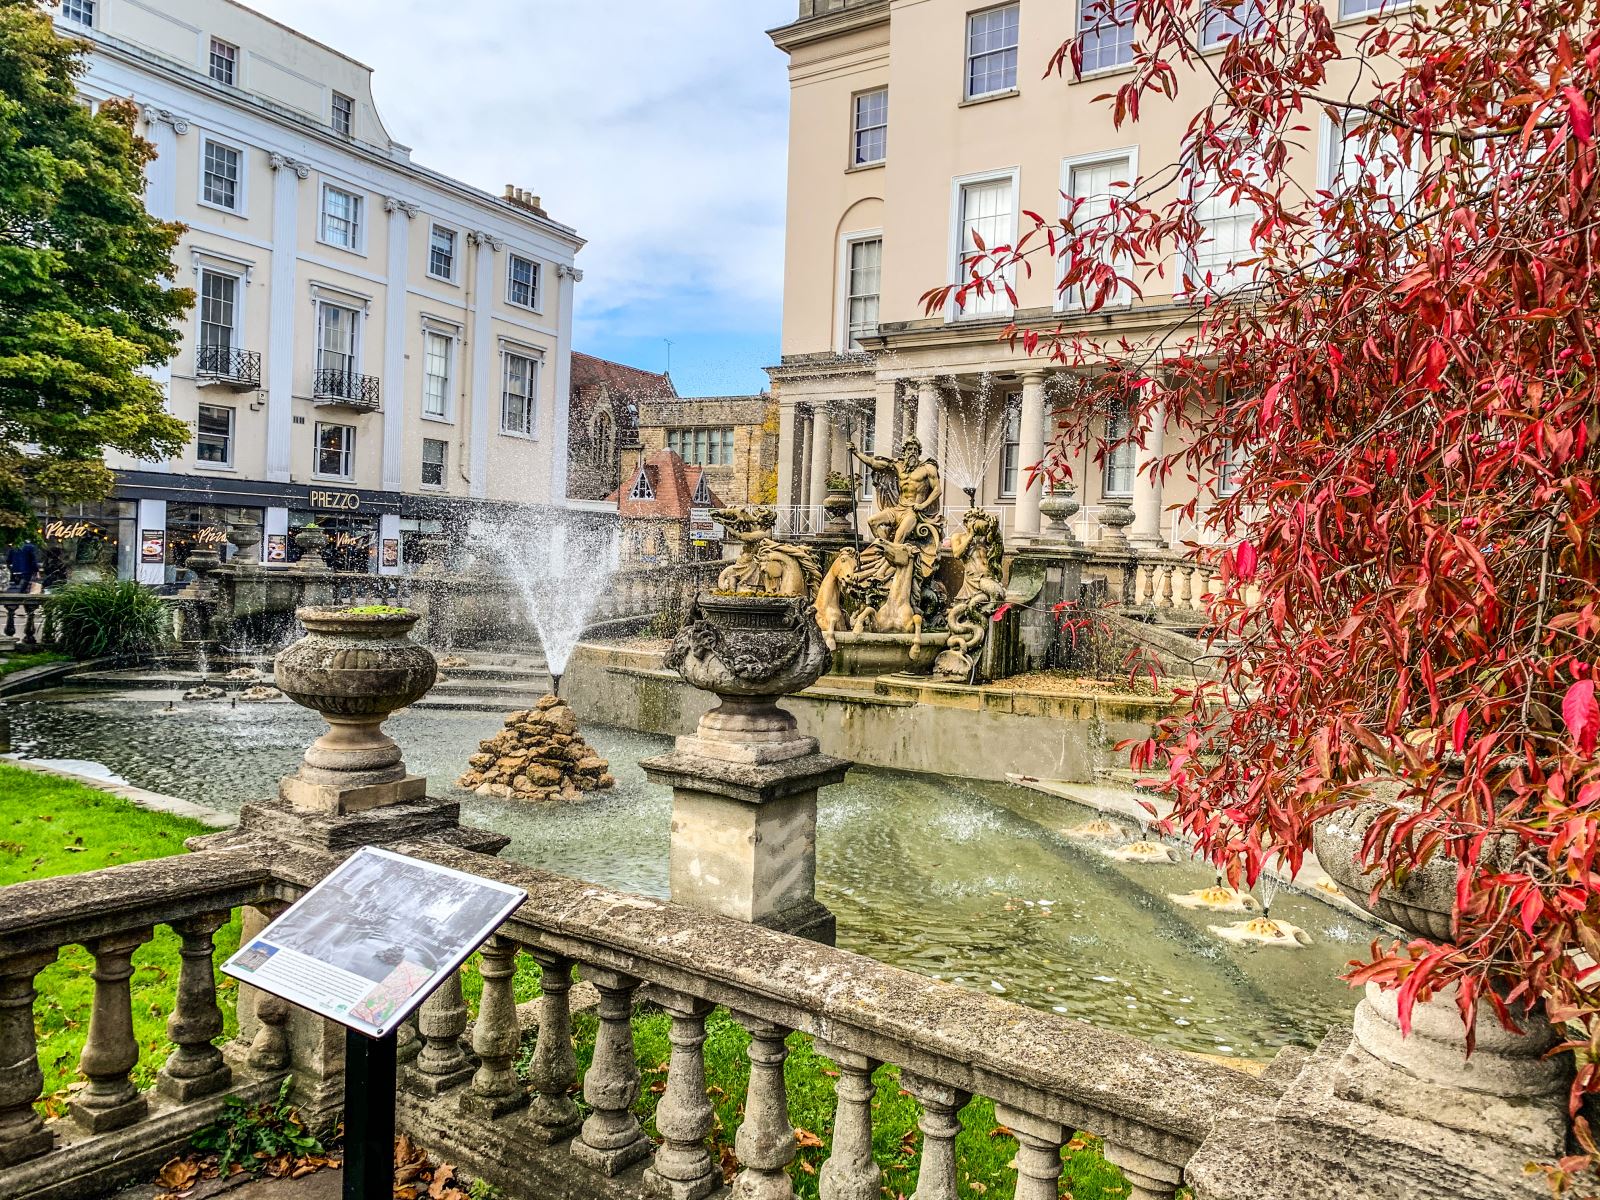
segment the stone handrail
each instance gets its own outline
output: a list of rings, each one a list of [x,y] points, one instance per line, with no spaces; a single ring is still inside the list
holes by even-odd
[[[19,648],[32,649],[55,644],[55,638],[48,610],[43,606],[47,596],[37,593],[0,593],[0,607],[4,612],[3,634],[9,638],[16,638]]]
[[[405,1068],[399,1123],[418,1140],[518,1194],[637,1195],[621,1172],[644,1161],[644,1186],[654,1194],[697,1200],[721,1185],[722,1173],[703,1145],[712,1123],[701,1046],[707,1014],[724,1006],[750,1031],[751,1084],[735,1152],[747,1187],[788,1196],[785,1168],[796,1152],[782,1073],[788,1031],[805,1031],[838,1066],[839,1106],[823,1196],[877,1196],[878,1169],[871,1159],[871,1074],[882,1062],[901,1067],[901,1085],[922,1104],[924,1137],[919,1197],[954,1200],[958,1113],[975,1094],[989,1097],[1019,1142],[1017,1195],[1025,1200],[1054,1200],[1063,1146],[1077,1130],[1098,1134],[1141,1200],[1172,1197],[1187,1162],[1220,1116],[1255,1111],[1274,1095],[1267,1085],[1224,1067],[740,921],[539,871],[432,840],[400,845],[405,853],[523,887],[530,897],[481,951],[482,1001],[470,1035],[458,976],[445,981],[403,1033]],[[292,1066],[299,1094],[303,1061],[288,1043],[300,1030],[281,1001],[241,988],[240,1039],[224,1057],[213,1044],[223,1027],[211,976],[212,936],[236,906],[273,909],[311,888],[339,859],[262,842],[12,886],[0,927],[0,1197],[85,1196],[151,1169],[215,1114],[225,1092],[260,1094]],[[81,1067],[89,1080],[61,1122],[42,1123],[32,1109],[42,1087],[31,1016],[35,976],[65,944],[83,944],[95,957],[96,996]],[[134,1091],[129,959],[156,924],[170,925],[184,938],[184,966],[168,1034],[177,1046],[159,1075],[154,1101]],[[673,1052],[657,1124],[665,1144],[655,1148],[629,1109],[640,1088],[631,1023],[632,1001],[641,986],[673,1016]],[[570,1094],[580,1083],[570,1037],[573,966],[600,991],[600,1027],[592,1066],[580,1081],[592,1112],[582,1120]],[[544,968],[538,1038],[527,1085],[513,1069],[521,1040],[511,981],[519,949]]]

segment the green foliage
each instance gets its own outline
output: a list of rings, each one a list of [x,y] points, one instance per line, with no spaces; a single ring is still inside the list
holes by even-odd
[[[24,670],[57,662],[70,661],[71,656],[53,651],[40,651],[38,652],[9,656],[0,662],[0,678]]]
[[[826,477],[827,491],[851,494],[855,492],[855,481],[850,475],[838,472],[829,472]]]
[[[143,654],[165,646],[170,632],[170,612],[157,594],[132,580],[75,584],[49,596],[45,603],[62,652],[80,660],[115,654]]]
[[[306,1129],[297,1111],[287,1101],[293,1078],[284,1077],[276,1098],[251,1106],[236,1096],[226,1097],[219,1120],[198,1131],[190,1142],[197,1151],[218,1154],[218,1172],[225,1177],[232,1165],[238,1162],[249,1174],[258,1174],[276,1159],[323,1154],[324,1148],[315,1135]]]
[[[75,81],[83,69],[83,44],[57,37],[46,9],[30,0],[0,0],[0,358],[0,527],[23,528],[30,522],[35,500],[72,501],[103,497],[112,482],[101,455],[109,448],[147,459],[177,452],[190,438],[188,426],[165,411],[161,386],[141,370],[172,358],[179,345],[178,321],[193,303],[192,291],[162,286],[175,277],[170,258],[182,227],[154,219],[145,211],[143,171],[154,150],[134,133],[139,111],[128,101],[107,101],[94,113],[78,102]]]
[[[366,605],[368,606],[348,607],[341,610],[341,615],[414,615],[412,610],[402,607],[386,605]]]
[[[197,821],[142,809],[118,797],[65,779],[0,763],[0,887],[25,880],[80,873],[180,853],[186,838],[212,831]],[[64,1090],[79,1078],[78,1065],[93,1000],[92,957],[79,946],[70,946],[36,978],[39,997],[35,1006],[39,1059],[45,1078],[40,1111],[50,1117],[64,1114]],[[163,926],[133,957],[134,974],[130,982],[134,1031],[141,1055],[132,1075],[140,1087],[149,1087],[172,1048],[166,1036],[166,1020],[173,1010],[180,967],[180,938]],[[236,1034],[234,981],[218,973],[216,979],[225,1021],[224,1039]],[[236,951],[241,933],[237,915],[216,934],[216,962]]]

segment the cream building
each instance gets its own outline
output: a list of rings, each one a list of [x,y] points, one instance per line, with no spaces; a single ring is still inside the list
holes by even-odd
[[[195,439],[170,462],[117,461],[117,499],[63,531],[95,525],[118,545],[118,570],[153,583],[171,579],[196,541],[216,540],[229,522],[253,517],[264,523],[263,557],[272,566],[295,556],[293,532],[313,519],[331,532],[336,566],[401,572],[414,539],[486,504],[564,504],[569,354],[579,235],[545,214],[537,197],[512,187],[498,197],[423,167],[387,131],[373,103],[370,68],[230,0],[65,0],[54,12],[58,31],[91,47],[80,90],[90,103],[120,96],[141,106],[143,134],[158,150],[148,170],[147,207],[188,227],[176,252],[177,282],[198,294],[179,354],[162,371],[171,410],[195,427]]]
[[[1025,467],[1042,459],[1052,408],[1070,404],[1071,380],[996,339],[1009,323],[1046,330],[1078,322],[1144,341],[1193,311],[1184,278],[1229,286],[1232,262],[1247,245],[1255,209],[1201,193],[1198,212],[1211,235],[1194,263],[1170,262],[1164,278],[1145,279],[1141,301],[1076,316],[1047,259],[1015,283],[1016,309],[1003,294],[927,317],[920,298],[932,288],[966,278],[960,261],[979,235],[988,246],[1013,243],[1029,212],[1056,215],[1066,194],[1089,201],[1178,159],[1179,141],[1204,87],[1181,93],[1189,108],[1150,101],[1139,124],[1114,128],[1111,104],[1092,102],[1131,70],[1131,31],[1106,27],[1086,42],[1083,79],[1041,78],[1054,50],[1073,37],[1091,0],[801,0],[797,20],[769,34],[789,58],[791,101],[787,243],[781,365],[768,370],[780,402],[779,496],[796,531],[815,531],[828,473],[847,470],[847,439],[891,453],[912,430],[952,478],[945,504],[964,509],[960,483],[1003,517],[1009,541],[1024,542],[1040,536],[1039,487],[1028,488]],[[1194,497],[1192,483],[1172,478],[1163,489],[1137,473],[1132,446],[1101,467],[1084,458],[1076,465],[1079,539],[1094,542],[1123,528],[1132,545],[1156,548],[1195,535],[1169,509]],[[1350,165],[1342,134],[1323,119],[1315,152],[1290,166],[1308,189],[1331,185]],[[1364,21],[1381,0],[1332,0],[1340,22]],[[1147,432],[1145,454],[1160,453],[1164,430]],[[1220,14],[1211,31],[1219,40],[1230,32]]]

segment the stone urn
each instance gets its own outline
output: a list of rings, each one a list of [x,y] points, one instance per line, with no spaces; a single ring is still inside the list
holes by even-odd
[[[260,565],[260,552],[259,547],[263,539],[262,527],[254,522],[241,521],[231,524],[227,536],[229,543],[235,547],[236,552],[231,565],[238,571],[248,571],[253,570]]]
[[[379,728],[391,713],[420,699],[434,684],[438,669],[432,652],[407,636],[421,615],[408,609],[299,608],[295,614],[307,630],[307,635],[278,654],[274,666],[275,684],[290,699],[321,714],[330,729],[309,746],[297,774],[286,778],[279,793],[297,807],[327,812],[348,812],[420,797],[424,781],[407,775],[399,746]]]
[[[1396,993],[1369,983],[1354,1018],[1355,1045],[1380,1062],[1433,1085],[1514,1100],[1523,1109],[1515,1124],[1523,1127],[1521,1140],[1532,1146],[1548,1140],[1559,1146],[1565,1130],[1562,1102],[1572,1073],[1570,1057],[1545,1057],[1561,1037],[1540,1011],[1513,1005],[1524,1033],[1506,1031],[1486,1001],[1480,1004],[1475,1023],[1475,1048],[1469,1058],[1454,986],[1413,1007],[1411,1035],[1401,1036]],[[1398,885],[1386,884],[1374,890],[1380,876],[1362,869],[1362,848],[1369,829],[1380,814],[1396,805],[1374,801],[1335,813],[1317,822],[1312,841],[1320,865],[1352,902],[1382,920],[1398,926],[1409,935],[1444,944],[1452,942],[1457,863],[1450,855],[1439,852]],[[1509,834],[1483,847],[1483,864],[1509,866],[1519,852],[1516,839]],[[1384,1090],[1351,1082],[1359,1072],[1349,1072],[1345,1083],[1364,1093]]]
[[[1134,523],[1135,517],[1131,502],[1126,500],[1107,499],[1098,517],[1098,521],[1102,529],[1101,545],[1112,548],[1125,548],[1128,544],[1126,529]]]
[[[667,654],[666,663],[694,687],[717,694],[721,704],[700,720],[698,737],[728,744],[769,748],[767,753],[752,748],[749,761],[770,760],[780,745],[790,747],[796,755],[815,752],[815,742],[797,736],[794,718],[775,704],[778,698],[810,687],[828,670],[831,656],[808,598],[701,594],[691,605],[687,620]]]
[[[186,559],[185,566],[195,577],[194,589],[198,593],[206,592],[208,579],[221,565],[221,559],[217,547],[209,543],[202,543],[194,548]]]
[[[1039,512],[1049,521],[1048,534],[1055,539],[1070,542],[1075,541],[1069,522],[1081,509],[1075,490],[1069,486],[1063,490],[1048,492],[1040,499]]]
[[[831,483],[821,505],[826,518],[824,533],[835,534],[848,534],[851,529],[850,519],[855,507],[855,498],[852,491],[837,483]]]
[[[294,543],[301,552],[301,556],[297,566],[301,571],[324,571],[328,568],[323,552],[330,540],[328,536],[319,526],[307,526],[294,535]]]

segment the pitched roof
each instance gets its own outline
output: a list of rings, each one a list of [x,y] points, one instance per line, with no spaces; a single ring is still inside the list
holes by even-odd
[[[663,449],[648,456],[641,467],[653,499],[629,499],[637,483],[637,473],[626,478],[620,487],[606,499],[617,502],[619,516],[624,518],[687,519],[690,515],[704,472],[701,466],[685,464],[680,455]],[[722,502],[707,484],[705,495],[709,502],[705,507],[722,507]]]
[[[668,374],[659,374],[574,351],[571,355],[570,386],[575,393],[606,385],[612,392],[638,400],[656,400],[677,398],[677,392]]]

